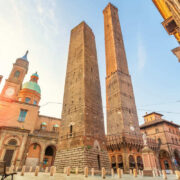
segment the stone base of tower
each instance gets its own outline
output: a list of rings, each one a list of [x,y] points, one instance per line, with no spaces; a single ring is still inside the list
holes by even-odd
[[[104,167],[105,168],[107,173],[109,174],[110,172],[110,164],[107,151],[105,149],[104,151],[89,147],[90,148],[79,147],[75,148],[57,151],[54,165],[56,166],[57,170],[57,172],[63,172],[65,167],[70,167],[72,173],[75,173],[75,170],[78,166],[79,173],[83,173],[84,172],[84,168],[86,167],[90,168],[89,169],[90,172],[91,168],[94,168],[95,172],[95,173],[99,174],[100,173],[102,168]]]

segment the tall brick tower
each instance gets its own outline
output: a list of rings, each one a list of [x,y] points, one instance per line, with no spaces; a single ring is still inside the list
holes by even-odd
[[[64,167],[70,166],[75,171],[75,167],[79,167],[81,172],[86,165],[90,168],[95,168],[97,171],[104,167],[109,170],[110,165],[106,148],[106,142],[105,137],[102,104],[100,85],[99,75],[95,42],[95,38],[93,33],[90,27],[84,22],[82,22],[71,31],[71,34],[67,68],[64,95],[62,115],[62,120],[60,128],[60,135],[58,149],[55,162],[58,171],[62,171]]]
[[[105,41],[106,59],[106,91],[107,113],[107,131],[108,135],[129,134],[140,134],[140,130],[139,127],[136,107],[131,78],[129,74],[128,67],[125,50],[123,40],[119,19],[118,14],[118,10],[116,7],[109,3],[103,12],[104,14]]]

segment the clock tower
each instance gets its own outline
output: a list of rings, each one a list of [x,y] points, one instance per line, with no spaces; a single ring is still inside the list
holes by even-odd
[[[5,83],[3,90],[2,90],[0,98],[14,100],[16,100],[20,89],[25,76],[28,70],[29,63],[27,59],[28,50],[25,55],[22,57],[17,59],[15,63],[14,62],[13,67],[9,76]]]

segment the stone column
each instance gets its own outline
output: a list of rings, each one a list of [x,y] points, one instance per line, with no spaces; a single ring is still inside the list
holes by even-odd
[[[44,145],[42,146],[41,144],[41,150],[40,154],[39,163],[40,169],[43,165],[43,160],[45,152],[45,146]]]
[[[19,149],[19,152],[17,160],[18,160],[18,165],[17,163],[18,167],[20,164],[19,164],[23,159],[23,155],[25,148],[25,147],[27,140],[27,135],[24,135],[23,140],[22,138],[22,142]]]
[[[3,131],[0,137],[0,147],[3,148],[3,145],[2,144],[4,140],[5,134]],[[3,157],[1,152],[0,158],[1,161],[3,161],[3,158],[5,157]],[[0,151],[2,152],[4,151]]]
[[[124,172],[128,172],[129,170],[129,160],[127,151],[127,147],[125,147],[123,148],[124,152],[122,154],[123,158],[123,162]]]

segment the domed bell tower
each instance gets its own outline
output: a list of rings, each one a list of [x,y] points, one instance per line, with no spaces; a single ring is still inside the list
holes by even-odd
[[[26,82],[22,85],[22,89],[20,91],[18,95],[18,101],[30,104],[38,105],[41,98],[41,90],[39,85],[38,84],[39,74],[38,76],[37,72],[33,74],[32,73],[30,80],[31,81]]]
[[[8,100],[17,100],[17,96],[19,92],[23,81],[26,74],[27,74],[29,63],[27,58],[28,52],[27,50],[26,53],[23,57],[17,59],[15,63],[14,62],[13,67],[9,76],[5,83],[3,90],[2,90],[0,98],[3,99],[1,98]]]

